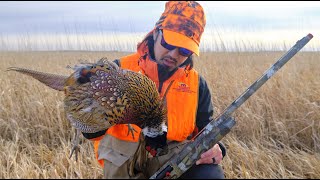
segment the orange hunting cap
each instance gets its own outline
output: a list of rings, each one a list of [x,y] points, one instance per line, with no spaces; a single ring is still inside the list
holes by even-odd
[[[165,4],[165,9],[160,18],[157,22],[155,27],[163,30],[163,34],[165,41],[169,44],[176,46],[185,48],[193,52],[199,56],[199,47],[201,36],[204,30],[206,23],[206,19],[203,8],[197,2],[191,1],[170,1]]]

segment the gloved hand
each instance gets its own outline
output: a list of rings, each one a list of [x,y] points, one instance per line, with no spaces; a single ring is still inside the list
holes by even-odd
[[[164,132],[163,135],[160,135],[153,138],[151,137],[145,136],[145,147],[146,149],[153,157],[158,156],[164,155],[168,153],[167,137],[167,132]]]

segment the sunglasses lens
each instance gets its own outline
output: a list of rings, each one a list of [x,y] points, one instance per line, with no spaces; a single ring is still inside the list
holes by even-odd
[[[161,41],[161,45],[168,50],[170,50],[170,51],[175,49],[176,48],[178,47],[169,44],[165,41],[163,35],[162,36]],[[187,49],[183,48],[179,48],[179,51],[180,55],[187,57],[188,57],[193,54],[193,52]],[[161,33],[163,33],[162,30]]]
[[[187,57],[191,55],[192,55],[193,52],[187,49],[183,48],[179,48],[179,51],[182,56],[186,56]]]
[[[172,45],[166,43],[166,41],[165,41],[163,36],[162,35],[161,44],[164,48],[165,48],[169,50],[172,50],[176,48],[176,46],[172,46]]]

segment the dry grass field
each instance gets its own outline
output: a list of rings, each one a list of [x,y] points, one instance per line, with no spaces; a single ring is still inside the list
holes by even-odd
[[[222,163],[227,178],[320,178],[320,52],[300,52],[281,69],[233,114],[236,119],[237,123],[230,133],[222,140],[227,148],[227,154]],[[118,52],[0,52],[0,178],[102,178],[102,170],[97,163],[93,153],[93,146],[91,142],[81,137],[81,150],[78,162],[68,157],[72,146],[71,141],[74,132],[63,113],[63,92],[58,92],[49,88],[35,80],[15,72],[5,72],[6,68],[13,66],[29,68],[46,72],[68,75],[72,70],[65,68],[69,65],[72,66],[78,63],[80,59],[93,62],[102,57],[107,57],[111,60],[127,54]],[[212,93],[212,98],[215,108],[215,117],[221,112],[250,85],[258,78],[277,60],[282,56],[285,52],[271,52],[245,53],[236,52],[232,53],[201,53],[201,60],[196,58],[195,67],[207,80]]]

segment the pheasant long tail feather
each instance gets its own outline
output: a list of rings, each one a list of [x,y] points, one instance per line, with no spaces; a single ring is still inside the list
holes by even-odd
[[[59,75],[46,73],[28,69],[15,67],[10,67],[6,70],[9,71],[16,71],[30,76],[36,79],[49,87],[59,91],[63,91],[64,89],[64,84],[68,76]]]

